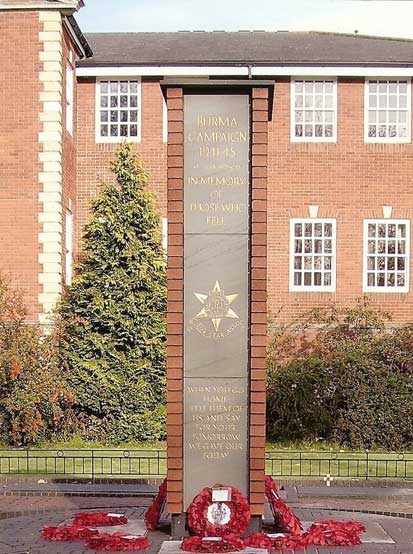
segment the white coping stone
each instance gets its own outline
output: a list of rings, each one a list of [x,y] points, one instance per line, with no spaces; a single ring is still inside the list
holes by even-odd
[[[44,144],[44,149],[51,150],[55,149],[51,145],[58,143],[60,152],[62,148],[61,144],[62,136],[62,131],[58,131],[45,131],[39,133],[39,142]]]
[[[38,222],[41,223],[49,222],[50,223],[52,222],[61,223],[61,213],[47,212],[40,212],[38,215]]]
[[[43,162],[43,169],[42,173],[54,173],[61,174],[63,169],[61,160],[57,160],[59,161],[47,161]]]
[[[48,41],[43,43],[43,52],[58,52],[62,54],[63,51],[61,43],[56,41]]]
[[[61,240],[62,234],[61,232],[47,232],[43,231],[39,233],[39,242],[43,244],[48,242],[50,243],[54,242],[58,242]]]
[[[183,551],[180,549],[181,541],[164,541],[161,546],[160,551],[159,549],[159,554],[182,554]],[[244,554],[268,554],[268,549],[263,549],[247,547],[241,552]]]
[[[38,256],[38,260],[40,264],[45,263],[55,263],[61,265],[61,263],[62,257],[60,253],[52,253],[40,252]]]
[[[61,74],[62,76],[61,69],[57,71],[46,71],[44,70],[39,73],[39,78],[40,82],[46,83],[49,82],[60,82],[61,76]]]
[[[43,253],[61,253],[61,244],[57,243],[43,243]]]
[[[61,283],[55,284],[57,283],[42,283],[43,293],[44,294],[53,293],[58,294],[60,295],[62,291],[62,285]]]
[[[60,141],[46,141],[44,144],[44,150],[45,152],[62,154],[62,142]]]
[[[50,101],[58,102],[60,105],[62,98],[62,92],[60,89],[59,91],[49,92],[42,91],[40,94],[40,101],[43,102],[52,102]]]
[[[46,170],[39,173],[39,181],[42,182],[61,182],[62,177],[61,174],[60,170],[55,172]]]
[[[56,62],[61,63],[61,56],[59,52],[55,51],[41,51],[39,54],[39,58],[41,62]]]
[[[44,201],[43,204],[43,212],[44,214],[49,213],[58,214],[62,215],[62,209],[61,202],[48,202]]]
[[[47,21],[55,21],[61,22],[61,15],[59,11],[43,11],[39,12],[39,17],[40,21],[44,22]]]
[[[44,111],[40,113],[40,122],[44,123],[43,127],[43,131],[52,131],[57,129],[53,129],[50,125],[46,126],[46,122],[48,124],[52,123],[57,126],[58,125],[62,126],[61,125],[62,116],[61,112],[57,111]]]
[[[39,32],[39,38],[40,42],[55,41],[60,40],[61,34],[61,29],[59,28],[60,29],[48,30],[44,30]]]
[[[61,153],[57,151],[48,151],[44,152],[40,152],[39,155],[39,161],[43,163],[50,162],[57,162],[61,165],[62,164],[61,159]]]
[[[43,24],[43,30],[44,32],[57,31],[61,32],[62,28],[61,21],[51,20],[53,21],[44,21]]]

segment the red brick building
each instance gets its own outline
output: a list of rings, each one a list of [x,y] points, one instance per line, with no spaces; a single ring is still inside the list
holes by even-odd
[[[410,250],[413,207],[413,167],[411,78],[413,74],[413,41],[321,33],[211,32],[82,34],[72,14],[84,4],[81,0],[0,0],[0,271],[25,291],[30,321],[47,322],[49,313],[72,274],[72,264],[99,180],[111,178],[109,164],[120,141],[132,141],[150,174],[162,214],[166,216],[167,143],[168,119],[161,82],[167,78],[198,79],[263,79],[275,81],[268,135],[268,166],[253,168],[268,179],[267,209],[269,310],[288,321],[304,310],[330,302],[348,304],[364,294],[393,313],[394,323],[412,322],[413,302]],[[258,144],[252,154],[259,155]]]

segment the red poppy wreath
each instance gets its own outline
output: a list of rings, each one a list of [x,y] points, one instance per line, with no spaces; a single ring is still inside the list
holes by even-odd
[[[212,502],[212,488],[206,487],[195,497],[188,509],[188,526],[191,531],[199,537],[221,537],[234,536],[239,537],[247,530],[250,519],[250,512],[249,505],[247,500],[238,489],[231,487],[231,500],[224,502]],[[213,488],[229,488],[225,485],[217,484]]]

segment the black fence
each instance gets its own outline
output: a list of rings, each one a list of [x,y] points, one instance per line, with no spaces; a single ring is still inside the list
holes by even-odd
[[[76,449],[54,450],[45,450],[0,450],[0,476],[23,475],[53,476],[65,478],[82,477],[94,479],[103,478],[158,478],[166,476],[167,464],[166,450],[80,450]],[[321,452],[268,450],[266,457],[266,473],[280,479],[326,479],[331,478],[335,480],[345,479],[380,480],[413,480],[413,453],[351,452]]]
[[[334,452],[281,451],[268,451],[266,457],[266,472],[276,478],[290,478],[301,479],[322,478],[326,479],[330,478],[338,480],[342,479],[385,480],[413,480],[413,453],[390,453],[365,451],[361,452],[348,452],[344,451]]]
[[[39,450],[0,450],[0,476],[11,475],[50,475],[68,478],[72,477],[103,478],[117,477],[123,478],[145,477],[150,478],[162,477],[166,475],[167,454],[164,450],[65,450]]]

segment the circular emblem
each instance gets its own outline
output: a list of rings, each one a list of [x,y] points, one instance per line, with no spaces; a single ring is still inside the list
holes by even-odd
[[[231,515],[231,511],[229,507],[225,503],[219,502],[215,502],[209,506],[207,512],[207,518],[210,523],[214,525],[216,524],[225,525],[230,521]]]
[[[213,319],[221,319],[225,317],[228,311],[229,306],[229,302],[224,295],[222,291],[212,290],[210,294],[205,301],[204,306],[205,311],[208,318]]]
[[[240,536],[247,530],[250,518],[250,511],[248,501],[240,491],[234,487],[231,487],[231,501],[225,502],[212,502],[212,488],[206,487],[194,498],[188,509],[188,526],[191,531],[199,537],[217,537]],[[226,488],[226,485],[218,484],[216,486]]]

